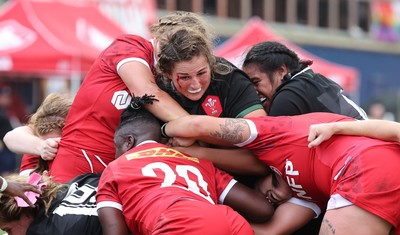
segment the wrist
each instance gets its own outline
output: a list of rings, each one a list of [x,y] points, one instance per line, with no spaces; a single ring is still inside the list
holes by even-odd
[[[4,192],[7,188],[8,186],[8,182],[4,178],[0,176],[1,181],[2,179],[2,184],[0,188],[0,192]]]

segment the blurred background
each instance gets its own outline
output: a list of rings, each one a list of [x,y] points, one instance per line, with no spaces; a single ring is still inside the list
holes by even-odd
[[[73,97],[77,91],[86,73],[97,56],[117,35],[124,33],[138,34],[150,38],[148,27],[160,17],[171,11],[180,10],[202,13],[212,25],[218,37],[215,43],[215,54],[226,58],[240,67],[243,54],[256,42],[268,40],[278,40],[297,52],[301,58],[314,60],[313,69],[336,81],[344,88],[346,95],[363,107],[372,118],[379,118],[400,121],[400,82],[398,70],[400,66],[400,0],[380,0],[73,0],[0,0],[0,102],[1,140],[7,131],[25,123],[29,114],[35,111],[47,94],[57,92]],[[0,167],[9,169],[18,164],[13,160],[9,162],[2,157]],[[8,152],[0,143],[0,149],[8,156],[13,153]]]

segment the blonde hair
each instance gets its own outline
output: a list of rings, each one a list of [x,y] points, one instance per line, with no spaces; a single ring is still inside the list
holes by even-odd
[[[50,208],[51,204],[58,194],[63,192],[68,189],[68,185],[63,184],[59,184],[51,180],[51,177],[43,176],[39,183],[47,182],[47,185],[41,189],[42,191],[35,204],[35,208],[29,207],[19,207],[16,202],[13,196],[6,195],[0,193],[0,221],[5,222],[9,222],[14,221],[20,219],[22,215],[26,215],[30,216],[35,217],[40,210],[44,209],[45,215],[47,215]],[[7,181],[11,181],[15,182],[26,183],[28,182],[28,178],[20,175],[16,173],[14,173],[5,177]]]
[[[72,103],[72,101],[59,94],[51,93],[45,99],[35,113],[31,117],[28,124],[33,128],[33,133],[39,136],[47,134],[54,130],[61,130],[64,126],[67,115]]]
[[[182,26],[187,27],[202,34],[211,41],[215,39],[215,34],[211,30],[211,26],[198,14],[191,12],[180,11],[176,11],[160,18],[158,22],[154,24],[150,27],[150,31],[153,37],[157,38],[164,34],[164,33],[169,32],[178,26]]]

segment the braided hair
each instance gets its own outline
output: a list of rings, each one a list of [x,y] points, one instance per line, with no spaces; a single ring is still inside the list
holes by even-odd
[[[158,142],[161,136],[160,129],[160,122],[152,113],[147,110],[144,106],[148,104],[152,104],[154,101],[158,101],[154,95],[145,95],[141,97],[134,97],[132,102],[121,114],[120,119],[120,123],[116,129],[114,137],[114,141],[115,145],[119,145],[123,143],[125,138],[130,135],[135,136],[137,139],[143,136],[147,136],[152,135],[151,138]]]
[[[211,41],[215,39],[215,34],[211,30],[211,28],[207,22],[198,14],[192,12],[178,11],[174,12],[160,18],[158,22],[154,24],[150,27],[150,31],[153,37],[159,38],[163,34],[172,30],[177,26],[183,26],[189,28],[198,32],[202,34]]]
[[[45,99],[35,113],[31,117],[28,123],[33,127],[34,134],[40,136],[45,135],[55,130],[60,130],[64,127],[66,118],[67,115],[71,106],[72,102],[71,100],[66,98],[59,94],[51,93]]]
[[[255,45],[250,49],[245,58],[243,64],[243,68],[251,64],[254,65],[258,65],[259,70],[265,73],[272,77],[272,73],[279,69],[283,65],[285,65],[289,73],[294,73],[303,69],[313,63],[309,60],[300,60],[297,54],[293,51],[288,48],[284,45],[278,42],[274,41],[264,41],[266,42],[261,42]]]

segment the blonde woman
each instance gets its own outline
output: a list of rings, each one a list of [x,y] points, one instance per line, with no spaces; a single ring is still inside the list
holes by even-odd
[[[71,106],[72,101],[62,95],[54,93],[50,93],[45,99],[35,113],[31,117],[27,125],[16,128],[5,135],[4,140],[8,148],[17,153],[24,154],[20,168],[20,174],[28,176],[35,168],[37,172],[41,172],[44,170],[48,170],[48,165],[47,161],[53,160],[57,152],[59,142],[61,135],[61,131],[65,124],[65,120]],[[23,144],[21,144],[21,139],[23,140]]]

